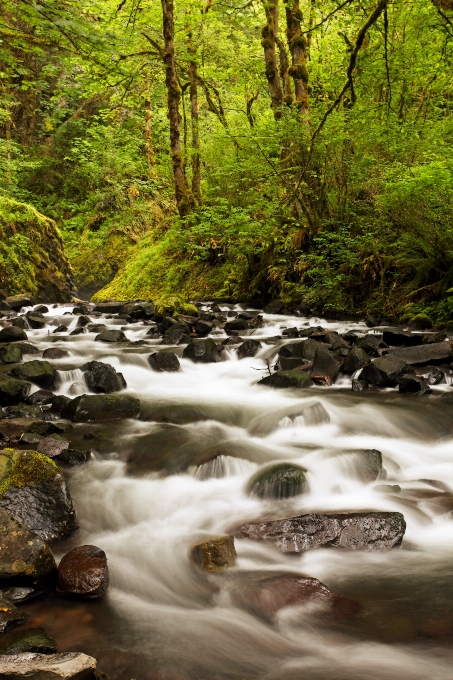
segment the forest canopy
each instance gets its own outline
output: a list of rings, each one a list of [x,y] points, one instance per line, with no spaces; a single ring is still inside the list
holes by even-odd
[[[105,299],[228,297],[235,300],[280,297],[289,303],[304,302],[314,313],[359,313],[376,310],[406,320],[423,311],[436,320],[453,319],[453,234],[452,85],[453,3],[449,0],[346,0],[342,2],[310,0],[42,0],[3,0],[0,10],[0,192],[4,197],[28,204],[53,221],[60,229],[81,295]]]

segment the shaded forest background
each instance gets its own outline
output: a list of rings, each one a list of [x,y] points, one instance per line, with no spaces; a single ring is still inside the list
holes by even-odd
[[[29,226],[43,222],[36,212],[56,222],[81,296],[97,298],[186,300],[213,296],[238,300],[282,298],[287,304],[304,302],[312,312],[332,314],[374,312],[408,320],[421,311],[437,322],[453,318],[453,200],[452,111],[453,3],[449,0],[390,1],[244,0],[97,0],[3,0],[0,11],[0,217],[4,237],[0,252],[0,283],[13,294],[26,286],[21,263],[33,268],[34,239]]]

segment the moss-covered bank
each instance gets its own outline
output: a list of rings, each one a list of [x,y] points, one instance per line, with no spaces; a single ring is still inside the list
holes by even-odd
[[[40,213],[31,206],[0,195],[0,286],[10,295],[21,293],[29,293],[34,299],[50,302],[64,302],[71,300],[72,286],[72,269],[64,250],[61,236],[54,222]]]

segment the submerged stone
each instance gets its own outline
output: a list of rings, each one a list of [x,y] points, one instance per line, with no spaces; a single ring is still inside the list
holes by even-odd
[[[106,556],[104,551],[94,545],[83,545],[75,548],[65,555],[58,566],[57,585],[57,592],[64,595],[88,598],[99,598],[106,593],[109,582],[109,575]]]
[[[84,376],[85,381],[90,391],[97,393],[111,393],[119,391],[127,387],[127,385],[122,373],[118,373],[111,365],[97,361],[91,361],[81,366]]]
[[[258,384],[268,386],[275,388],[305,388],[310,387],[313,383],[310,374],[306,372],[298,370],[282,370],[276,372],[269,376],[267,376],[259,381]]]
[[[307,490],[306,471],[300,466],[289,463],[279,463],[259,471],[253,476],[248,485],[249,492],[261,498],[273,498],[277,499],[293,497],[302,493]]]
[[[197,363],[213,363],[218,361],[218,349],[216,344],[212,338],[191,341],[185,348],[182,356]]]
[[[154,371],[163,372],[174,372],[180,370],[180,365],[179,360],[176,354],[172,352],[155,352],[148,357],[148,362],[150,366]]]
[[[84,394],[75,398],[68,403],[64,407],[61,412],[62,417],[66,418],[75,422],[88,422],[93,420],[102,421],[115,420],[129,418],[137,418],[140,412],[140,401],[130,395],[108,394],[88,395]]]
[[[253,339],[247,339],[238,347],[237,352],[238,358],[241,359],[250,357],[254,357],[261,347],[261,342],[257,340]]]
[[[55,640],[47,635],[43,629],[39,628],[29,628],[29,629],[17,631],[0,640],[0,655],[14,655],[26,653],[49,654],[55,654],[57,651],[57,644]],[[0,666],[0,679],[1,677],[1,664]]]

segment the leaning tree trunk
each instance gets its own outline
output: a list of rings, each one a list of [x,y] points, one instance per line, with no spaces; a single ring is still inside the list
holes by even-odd
[[[307,112],[309,107],[308,90],[308,81],[309,77],[306,64],[307,60],[307,56],[306,52],[307,46],[306,38],[302,35],[301,30],[302,13],[299,7],[299,0],[287,0],[286,7],[287,37],[288,44],[290,51],[292,64],[288,71],[294,82],[295,96],[294,105],[298,107],[301,112]]]
[[[189,80],[190,84],[189,93],[190,97],[191,117],[192,147],[192,192],[196,206],[200,206],[202,201],[201,196],[201,173],[199,125],[198,96],[196,55],[197,49],[193,43],[191,31],[189,31],[188,38],[188,50],[191,57],[189,64]]]
[[[264,0],[264,5],[266,17],[266,23],[261,32],[262,38],[262,44],[264,52],[265,72],[268,84],[274,116],[276,120],[282,118],[283,92],[277,67],[276,48],[276,43],[278,35],[278,0]]]
[[[163,32],[165,52],[164,59],[166,71],[165,80],[167,91],[167,98],[170,133],[170,141],[174,181],[175,195],[178,211],[181,217],[185,217],[191,212],[193,200],[186,179],[181,151],[179,102],[181,98],[181,91],[176,74],[174,44],[174,9],[173,0],[161,0],[163,13]]]

